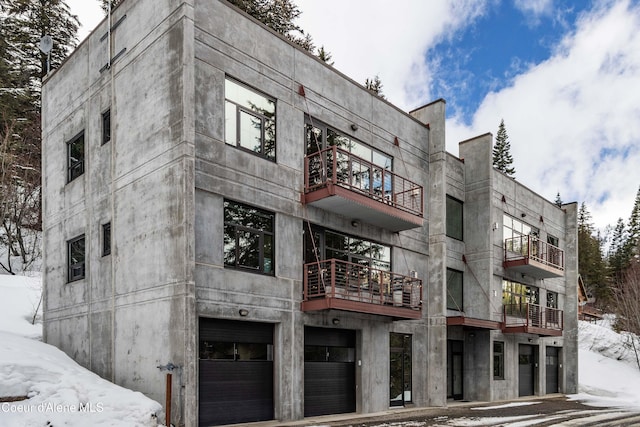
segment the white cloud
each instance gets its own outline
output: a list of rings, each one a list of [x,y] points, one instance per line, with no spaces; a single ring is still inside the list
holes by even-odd
[[[624,0],[607,3],[580,17],[575,31],[565,37],[551,58],[515,78],[509,87],[487,96],[475,114],[472,125],[467,128],[454,119],[448,122],[449,150],[457,154],[456,142],[490,130],[495,135],[500,119],[504,118],[511,145],[517,179],[552,200],[559,190],[564,201],[584,201],[591,212],[598,227],[614,224],[618,216],[628,220],[640,179],[640,90],[640,9]]]
[[[383,92],[389,101],[408,110],[431,101],[429,90],[430,82],[433,77],[424,60],[425,52],[439,40],[456,35],[456,30],[468,24],[484,12],[486,1],[459,1],[455,2],[411,0],[401,0],[392,3],[386,0],[322,0],[295,0],[302,13],[297,23],[314,38],[314,42],[318,47],[323,45],[331,53],[337,69],[361,84],[377,74],[383,83]]]

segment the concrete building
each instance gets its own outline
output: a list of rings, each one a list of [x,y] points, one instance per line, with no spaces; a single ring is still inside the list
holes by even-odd
[[[491,400],[527,395],[577,391],[577,266],[576,210],[573,204],[559,208],[491,167],[491,135],[461,143],[459,158],[445,152],[445,102],[441,99],[407,114],[222,1],[124,0],[113,12],[110,25],[104,20],[59,69],[48,75],[43,86],[44,339],[105,378],[165,402],[165,371],[158,367],[173,365],[171,416],[174,425],[215,425],[263,420],[294,420],[322,414],[379,412],[394,406],[446,406],[448,399]]]

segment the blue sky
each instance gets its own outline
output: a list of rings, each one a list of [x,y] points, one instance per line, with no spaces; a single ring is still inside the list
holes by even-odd
[[[323,45],[333,55],[334,67],[360,84],[378,74],[383,84],[383,92],[389,101],[408,111],[440,98],[446,99],[447,116],[446,135],[448,152],[458,155],[458,142],[488,132],[496,134],[500,120],[504,119],[511,146],[517,180],[552,201],[559,192],[564,202],[585,202],[598,228],[616,224],[618,217],[628,220],[640,182],[640,0],[294,0],[303,13],[297,23],[312,36],[317,46]],[[81,35],[93,28],[103,16],[96,0],[68,0],[68,4],[84,25]]]
[[[560,41],[564,33],[572,28],[578,15],[589,3],[585,1],[563,1],[560,8],[554,8],[552,2],[523,1],[518,2],[510,1],[498,1],[487,3],[482,12],[473,22],[446,36],[428,50],[425,59],[428,67],[433,70],[434,78],[431,84],[431,92],[436,96],[447,100],[450,107],[448,111],[449,115],[458,115],[467,125],[482,101],[489,92],[501,90],[508,86],[513,78],[533,65],[543,61],[551,56],[555,47]]]

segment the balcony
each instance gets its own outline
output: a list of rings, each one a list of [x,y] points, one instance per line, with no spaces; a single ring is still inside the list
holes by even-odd
[[[504,305],[503,310],[503,327],[502,329],[504,333],[527,333],[536,334],[542,336],[561,336],[563,329],[563,311],[558,309],[548,307],[544,307],[534,304],[526,303],[524,304],[512,304]]]
[[[304,203],[351,218],[359,219],[363,221],[395,232],[423,226],[424,188],[378,165],[374,164],[336,146],[332,146],[305,157],[305,188],[303,198]]]
[[[508,239],[505,240],[504,249],[504,267],[533,277],[542,279],[547,278],[564,277],[564,251],[557,247],[542,241],[531,235],[527,235]]]
[[[301,306],[301,311],[316,311],[334,309],[387,316],[399,319],[420,319],[422,315],[422,281],[416,278],[335,259],[304,264],[304,279],[303,300]]]

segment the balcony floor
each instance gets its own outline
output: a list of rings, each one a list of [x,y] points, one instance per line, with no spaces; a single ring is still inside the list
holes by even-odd
[[[389,203],[368,196],[336,185],[329,185],[319,188],[303,195],[304,203],[332,212],[338,213],[349,218],[372,224],[395,232],[423,226],[423,217],[398,208]]]
[[[335,297],[329,297],[309,299],[301,303],[301,308],[302,312],[327,310],[331,309],[379,315],[401,319],[419,319],[423,316],[421,310],[398,306],[388,305],[381,305]]]

